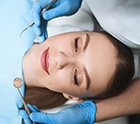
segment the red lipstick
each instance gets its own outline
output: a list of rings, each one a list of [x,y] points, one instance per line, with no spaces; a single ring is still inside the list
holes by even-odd
[[[49,66],[49,60],[48,62],[49,54],[49,48],[47,49],[42,53],[41,58],[41,65],[44,70],[49,74],[50,74],[48,70]]]

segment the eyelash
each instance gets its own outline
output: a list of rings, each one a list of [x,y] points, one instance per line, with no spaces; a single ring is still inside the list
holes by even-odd
[[[79,49],[78,42],[79,38],[76,38],[74,41],[74,47],[76,54],[78,51],[78,47]]]
[[[73,78],[74,84],[78,86],[79,85],[77,77],[77,69],[75,69],[74,72]]]
[[[78,42],[79,38],[75,38],[73,42],[73,46],[76,54],[78,52],[79,44],[79,40]],[[73,80],[74,84],[78,86],[79,84],[77,77],[78,73],[77,75],[77,69],[74,69]]]

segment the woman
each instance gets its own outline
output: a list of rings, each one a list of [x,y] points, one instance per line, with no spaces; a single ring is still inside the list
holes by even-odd
[[[134,71],[133,64],[133,56],[130,50],[124,45],[118,42],[117,40],[106,33],[100,32],[69,32],[71,33],[66,33],[54,36],[49,38],[41,44],[34,44],[32,48],[26,54],[23,60],[23,69],[24,77],[27,87],[45,87],[53,91],[63,93],[64,97],[72,99],[79,100],[91,98],[104,98],[115,95],[119,93],[129,85],[129,80],[131,80],[133,76]],[[123,77],[120,76],[123,74]]]
[[[97,28],[101,26],[102,29],[105,30],[125,44],[131,48],[136,48],[134,53],[136,58],[136,62],[135,65],[137,66],[135,76],[137,77],[139,73],[139,49],[138,51],[139,45],[139,41],[140,37],[139,30],[140,27],[139,22],[140,18],[139,13],[140,11],[139,7],[140,3],[139,0],[134,1],[124,0],[119,0],[116,2],[115,0],[111,1],[99,0],[101,1],[91,0],[85,0],[89,9],[90,11],[91,9],[91,15],[97,19]],[[139,95],[140,93],[138,89],[140,85],[139,80],[138,78],[137,80],[133,80],[133,84],[126,89],[121,95],[107,99],[101,101],[96,103],[97,107],[96,121],[99,121],[124,115],[130,114],[134,114],[140,112],[140,110],[138,106],[140,100],[135,99],[139,99]],[[56,2],[56,4],[52,7],[53,8],[42,15],[45,20],[49,20],[55,17],[68,15],[72,14],[77,11],[81,4],[82,0],[77,0],[76,2],[71,0],[61,0]],[[33,7],[32,12],[34,15],[33,20],[34,20],[36,24],[34,28],[34,30],[38,36],[42,39],[45,38],[45,33],[41,32],[40,29],[40,19],[38,15],[41,10],[41,5],[42,7],[46,5],[47,5],[49,1],[43,1],[39,0],[39,2]],[[57,113],[57,116],[51,116],[50,120],[46,118],[46,119],[47,120],[43,122],[46,123],[52,121],[57,122],[57,117],[61,117],[61,113]],[[37,119],[35,119],[35,114],[33,120],[35,120],[41,121],[40,117],[50,116],[49,114],[44,115],[40,113],[40,114]],[[91,117],[94,115],[89,115],[90,111],[87,115]],[[64,118],[68,116],[62,116],[62,121]],[[57,23],[62,21],[63,20],[58,20]],[[77,112],[77,109],[72,113]],[[117,104],[116,101],[120,101]],[[109,106],[117,106],[115,107],[111,107]],[[69,109],[70,112],[73,109]],[[73,120],[75,120],[75,117],[73,117]],[[63,122],[61,123],[65,123],[65,121]],[[83,123],[81,122],[79,121],[79,123]],[[108,111],[108,113],[105,112]],[[96,30],[96,25],[95,28]],[[132,99],[130,100],[127,99]]]
[[[116,80],[114,76],[119,73],[117,68],[122,61],[121,57],[119,53],[119,49],[124,49],[125,56],[132,61],[130,68],[127,67],[129,75],[130,79],[126,78],[126,80],[131,80],[133,73],[133,56],[128,57],[126,52],[132,55],[131,51],[127,47],[120,43],[117,45],[116,39],[105,33],[76,32],[64,34],[52,37],[42,44],[34,44],[32,48],[29,50],[33,42],[34,35],[31,30],[27,31],[20,39],[18,34],[21,30],[21,29],[25,27],[28,22],[28,14],[26,14],[30,8],[31,3],[27,1],[19,1],[15,4],[19,4],[17,8],[14,7],[15,2],[9,5],[9,10],[3,13],[2,18],[3,25],[1,25],[1,28],[6,27],[9,23],[6,16],[10,10],[14,13],[11,17],[12,24],[8,27],[15,31],[7,30],[3,30],[1,33],[1,41],[5,40],[5,42],[2,42],[1,54],[1,80],[3,87],[5,88],[1,87],[1,98],[5,98],[1,102],[1,120],[0,118],[1,123],[21,123],[21,118],[18,113],[18,108],[22,106],[22,103],[18,93],[13,86],[13,81],[17,76],[25,80],[25,84],[29,87],[46,87],[51,90],[58,92],[64,93],[64,97],[75,99],[85,99],[94,97],[97,98],[103,98],[111,96],[117,93],[115,90],[111,90],[113,84],[113,80]],[[16,13],[21,7],[24,4],[27,8],[22,8],[20,12]],[[25,16],[26,21],[25,23],[21,17],[21,14]],[[124,89],[128,84],[124,84],[121,90],[118,85],[120,91]],[[24,83],[21,89],[23,95],[24,93]],[[66,79],[63,78],[66,73],[69,77]],[[43,56],[49,55],[47,61]],[[54,81],[58,82],[61,85],[56,85]],[[43,65],[48,64],[47,68]],[[23,67],[20,65],[23,61]],[[6,68],[2,68],[4,65],[6,65]],[[13,41],[9,42],[9,38]],[[111,64],[112,68],[108,68]],[[4,5],[8,4],[5,1]],[[8,33],[10,36],[6,37]],[[9,49],[2,49],[5,47]],[[66,43],[65,40],[69,40]],[[10,44],[8,47],[6,44]],[[22,69],[24,75],[22,75]],[[8,101],[8,100],[10,100],[10,105]],[[126,62],[131,62],[127,60]],[[89,85],[89,80],[91,82]],[[95,40],[95,42],[91,42]],[[99,66],[99,62],[101,62]],[[61,82],[57,81],[61,80]],[[67,39],[65,38],[70,37]],[[106,73],[107,68],[108,70]],[[17,17],[17,19],[14,18]]]
[[[118,94],[122,92],[129,84],[132,78],[134,73],[134,69],[133,56],[131,51],[126,46],[119,42],[117,40],[106,33],[100,32],[68,32],[70,33],[65,33],[51,37],[41,44],[34,44],[29,51],[28,51],[23,59],[23,71],[25,82],[27,87],[38,87],[47,88],[53,91],[61,93],[68,99],[78,100],[93,99],[98,99],[110,97]],[[43,99],[44,108],[47,107],[48,99],[47,101],[47,94]],[[33,98],[36,102],[42,101],[41,98]],[[42,92],[42,95],[45,96],[44,92]],[[35,105],[37,103],[31,103]],[[53,102],[49,104],[54,104]],[[41,92],[41,90],[38,91]]]
[[[118,94],[122,92],[129,84],[132,78],[134,73],[134,69],[133,56],[131,50],[124,45],[108,34],[103,32],[68,32],[70,33],[65,33],[54,36],[49,38],[41,44],[34,44],[32,48],[26,54],[23,60],[23,70],[25,82],[27,87],[38,87],[47,88],[53,91],[62,93],[67,99],[71,99],[81,101],[79,100],[92,99],[100,99],[110,97]],[[43,99],[42,101],[41,98],[33,98],[37,102],[43,101],[44,109],[48,104],[47,96],[42,91]],[[36,105],[40,108],[40,105],[32,102],[32,104]],[[39,91],[41,95],[41,90],[39,90]],[[52,105],[55,103],[49,103]],[[49,98],[50,100],[53,98]]]

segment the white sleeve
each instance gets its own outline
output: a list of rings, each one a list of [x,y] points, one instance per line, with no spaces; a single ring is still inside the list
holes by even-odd
[[[140,48],[140,0],[85,0],[95,16],[98,21],[104,30],[106,31],[128,46],[132,48]]]

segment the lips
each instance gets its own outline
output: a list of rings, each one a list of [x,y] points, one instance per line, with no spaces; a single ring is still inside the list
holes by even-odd
[[[49,74],[50,74],[48,70],[49,66],[48,57],[49,59],[49,48],[47,49],[42,53],[41,58],[41,65],[44,70]]]

